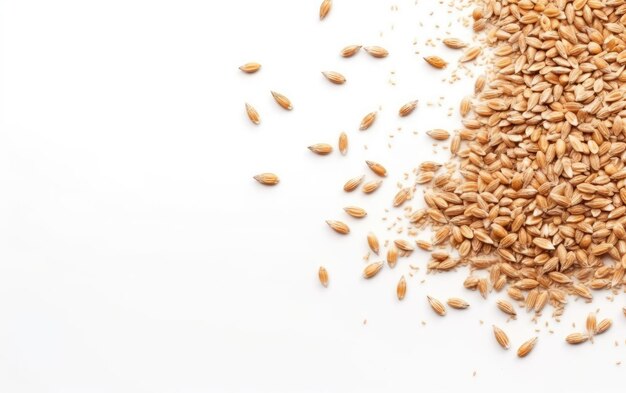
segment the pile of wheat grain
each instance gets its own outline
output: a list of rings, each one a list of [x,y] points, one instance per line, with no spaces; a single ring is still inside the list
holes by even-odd
[[[463,128],[454,133],[438,129],[427,132],[436,141],[450,140],[450,151],[456,158],[456,165],[426,162],[421,165],[413,186],[401,189],[391,203],[395,206],[407,205],[418,187],[427,187],[424,197],[427,208],[410,211],[407,218],[417,229],[427,227],[433,230],[432,242],[397,238],[386,250],[388,265],[393,268],[399,257],[408,256],[417,247],[432,252],[428,268],[433,271],[449,270],[468,264],[470,273],[464,284],[466,288],[479,291],[486,298],[491,291],[505,291],[512,300],[532,312],[541,313],[547,305],[553,306],[553,316],[559,317],[571,296],[590,301],[597,290],[611,290],[616,293],[625,284],[626,254],[626,139],[624,90],[626,59],[626,0],[484,0],[473,10],[474,30],[482,33],[492,57],[487,74],[476,81],[476,95],[461,100],[460,107]],[[586,333],[574,333],[565,339],[572,344],[580,343],[608,329],[611,320],[604,320],[596,327],[595,316],[589,316]],[[480,46],[468,47],[462,40],[448,38],[442,42],[449,48],[464,50],[458,60],[462,62],[474,60],[483,52]],[[381,261],[366,266],[364,274],[367,279],[374,276],[385,266]],[[437,56],[428,56],[423,59],[437,69],[448,67],[448,62]],[[500,310],[514,317],[517,311],[512,303],[502,299],[497,302]],[[342,234],[349,234],[349,227],[341,221],[328,221],[329,227]],[[507,349],[509,340],[501,329],[494,327],[495,339]],[[446,313],[444,303],[429,297],[430,304],[440,316]],[[363,177],[348,180],[344,188],[348,193],[361,185]],[[386,170],[379,163],[367,162],[375,175],[386,176]],[[536,339],[532,339],[521,346],[518,355],[525,356],[535,345]],[[380,253],[379,240],[371,233],[367,240],[373,252]],[[331,145],[315,145],[310,149],[317,154],[331,153]],[[380,180],[373,180],[363,185],[364,192],[374,192],[380,185]],[[332,83],[344,83],[346,78],[337,73],[324,73]],[[403,299],[407,290],[404,276],[397,285],[398,299]],[[400,109],[399,116],[408,116],[417,104],[411,101]],[[362,120],[361,129],[367,129],[377,118],[372,112]],[[348,207],[345,212],[355,217],[363,217],[366,212],[356,207]],[[367,50],[374,57],[386,57],[387,50],[376,47]],[[454,308],[464,308],[468,305],[460,299],[450,299],[447,304]],[[362,47],[355,45],[344,49],[342,56],[353,56]],[[325,17],[330,8],[330,1],[324,0],[320,16]],[[328,286],[328,272],[320,268],[320,281]],[[341,152],[346,153],[347,141],[344,133],[340,140]],[[275,184],[278,179],[264,173],[267,184]],[[283,107],[290,108],[284,97],[275,97]],[[455,253],[446,251],[445,246],[451,246]]]

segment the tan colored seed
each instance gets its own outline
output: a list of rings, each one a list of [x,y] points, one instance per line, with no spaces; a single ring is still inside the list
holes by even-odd
[[[509,349],[510,345],[509,339],[505,332],[501,329],[494,325],[493,326],[493,330],[496,340],[501,347],[505,349]]]
[[[376,174],[382,177],[386,177],[387,173],[386,169],[380,164],[376,162],[366,160],[366,163],[369,168]]]
[[[333,149],[331,145],[324,143],[318,143],[320,144],[315,144],[308,147],[309,150],[319,155],[326,155],[331,153]]]
[[[389,267],[391,268],[395,267],[396,264],[398,259],[398,250],[394,243],[388,248],[387,253],[387,262]]]
[[[393,202],[393,206],[396,207],[400,206],[409,198],[410,194],[410,188],[401,188],[395,196]]]
[[[332,0],[323,0],[320,6],[319,14],[320,20],[323,20],[328,14],[331,8],[332,4]]]
[[[239,67],[240,70],[246,73],[254,73],[258,71],[261,67],[261,65],[257,63],[253,62],[249,62],[251,63],[247,63]]]
[[[497,301],[497,305],[500,310],[507,314],[512,316],[516,316],[516,312],[512,304],[505,300],[501,299]]]
[[[398,249],[405,251],[412,251],[416,248],[408,241],[403,239],[398,239],[394,241],[394,243]]]
[[[588,314],[586,321],[586,325],[587,331],[590,336],[593,336],[596,332],[597,329],[596,314],[592,312]]]
[[[461,102],[460,104],[460,108],[459,110],[462,117],[464,117],[470,112],[471,108],[471,98],[469,97],[464,97]]]
[[[258,113],[255,108],[251,105],[247,103],[245,103],[245,107],[247,115],[251,122],[252,122],[257,125],[260,123],[260,117]]]
[[[538,339],[538,337],[535,337],[523,343],[519,348],[517,353],[518,357],[522,358],[526,356],[532,351],[535,346]]]
[[[466,62],[474,60],[482,51],[483,50],[479,47],[472,47],[465,51],[465,52],[462,57],[461,56],[460,62]]]
[[[347,192],[350,192],[357,188],[362,182],[363,181],[365,176],[364,175],[362,176],[356,177],[348,180],[344,185],[343,189]]]
[[[421,240],[415,240],[416,245],[421,249],[427,251],[431,251],[433,250],[433,246],[431,242],[424,240],[419,239]]]
[[[370,46],[362,48],[367,52],[367,53],[376,58],[383,58],[388,56],[388,51],[385,49],[379,46]]]
[[[328,277],[328,273],[325,267],[321,266],[320,267],[318,273],[319,280],[321,284],[325,287],[328,287],[328,281],[329,281]]]
[[[349,233],[350,231],[349,227],[344,223],[340,221],[332,220],[326,220],[326,222],[329,226],[332,229],[336,232],[345,235]]]
[[[603,319],[598,323],[596,331],[596,334],[601,334],[605,332],[611,327],[612,323],[613,322],[609,319]]]
[[[429,57],[424,57],[424,60],[429,64],[434,67],[438,69],[442,69],[446,67],[448,63],[444,60],[441,58],[437,56],[427,56]]]
[[[554,250],[555,248],[551,241],[547,239],[543,238],[534,238],[532,242],[538,247],[545,250]]]
[[[412,113],[416,108],[419,101],[415,100],[407,103],[402,106],[399,110],[399,114],[401,117],[405,117]]]
[[[368,245],[372,251],[376,254],[380,253],[379,252],[379,243],[378,239],[374,233],[370,232],[367,236],[367,241]]]
[[[465,300],[458,298],[450,298],[447,300],[447,304],[451,307],[457,309],[465,309],[469,307],[469,305]]]
[[[346,133],[345,132],[341,132],[340,137],[339,135],[338,146],[339,150],[342,155],[346,155],[347,154],[348,146],[348,138]]]
[[[468,45],[461,40],[456,38],[447,38],[443,40],[444,45],[452,49],[459,49],[463,48],[467,46]]]
[[[382,183],[382,180],[379,180],[375,181],[370,181],[363,184],[362,191],[367,194],[373,193],[375,191],[379,188]]]
[[[266,185],[275,185],[279,183],[279,179],[278,176],[272,173],[262,173],[252,177],[260,183]]]
[[[377,274],[379,273],[383,266],[383,262],[377,262],[369,264],[364,270],[363,275],[366,279],[369,279],[373,277]]]
[[[427,296],[428,301],[431,307],[437,314],[441,316],[445,316],[446,315],[446,311],[445,307],[442,302],[430,296]]]
[[[341,50],[341,56],[344,57],[351,57],[355,55],[360,50],[362,46],[360,45],[351,45],[347,46]]]
[[[335,84],[343,84],[346,82],[346,78],[341,74],[337,72],[331,71],[323,71],[322,73],[325,78],[331,82]]]
[[[362,218],[366,216],[367,212],[363,209],[359,207],[351,206],[343,208],[345,209],[343,210],[349,215],[356,218]]]
[[[578,333],[571,333],[573,334],[569,334],[566,338],[567,343],[575,345],[580,344],[586,342],[589,338],[590,337],[586,334]]]
[[[406,281],[404,276],[402,276],[399,281],[397,285],[397,296],[399,300],[403,300],[406,294]]]
[[[434,129],[426,132],[430,137],[436,140],[442,141],[448,139],[450,135],[448,131],[441,129]]]
[[[281,94],[274,91],[271,91],[271,93],[276,102],[283,108],[287,110],[292,110],[292,105],[289,99],[285,96]]]
[[[366,115],[362,120],[360,124],[359,130],[363,131],[369,129],[374,122],[376,118],[377,113],[375,112],[371,112]]]

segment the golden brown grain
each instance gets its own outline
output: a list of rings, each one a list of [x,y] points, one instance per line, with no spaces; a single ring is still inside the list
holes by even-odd
[[[354,206],[349,206],[344,208],[344,211],[349,215],[355,218],[362,218],[366,216],[367,212],[362,208]]]
[[[566,338],[566,342],[573,345],[580,344],[586,342],[589,338],[590,337],[586,334],[578,333],[571,333],[573,334],[569,334]]]
[[[450,135],[448,131],[441,129],[434,129],[426,132],[430,137],[436,140],[442,141],[448,139]]]
[[[278,176],[272,173],[262,173],[252,177],[260,183],[266,185],[275,185],[279,183],[279,179]]]
[[[498,308],[503,312],[514,317],[516,316],[516,312],[512,304],[505,300],[501,299],[496,302]]]
[[[603,319],[598,323],[596,331],[596,334],[601,334],[605,332],[610,328],[612,324],[612,320],[608,319]]]
[[[482,51],[483,50],[479,47],[473,47],[466,50],[460,60],[462,62],[466,62],[474,60]]]
[[[328,277],[328,273],[325,267],[321,266],[320,265],[318,272],[318,277],[320,282],[324,287],[328,287],[328,283],[329,279]]]
[[[307,147],[312,152],[319,155],[327,155],[331,153],[333,149],[331,145],[330,144],[322,143],[318,143]]]
[[[349,192],[350,192],[357,188],[363,181],[365,177],[366,176],[362,175],[348,180],[344,185],[343,187],[344,191]]]
[[[342,155],[346,155],[347,154],[348,146],[348,138],[346,133],[341,131],[338,142],[338,146],[339,150]]]
[[[403,275],[398,282],[396,292],[397,290],[397,296],[399,300],[403,300],[405,298],[406,292],[407,287],[405,278]]]
[[[458,298],[450,298],[447,300],[447,304],[451,307],[457,309],[465,309],[469,307],[469,305],[465,300]]]
[[[399,110],[399,114],[401,117],[405,117],[412,113],[416,108],[418,103],[418,101],[417,100],[413,100],[403,105]]]
[[[397,247],[393,244],[388,248],[387,253],[387,262],[389,267],[391,268],[395,267],[396,264],[398,259],[398,251]]]
[[[370,249],[376,254],[380,253],[379,252],[380,247],[379,246],[379,242],[377,237],[374,233],[370,232],[367,236],[367,242]]]
[[[370,46],[362,48],[367,52],[367,53],[376,58],[383,58],[388,56],[388,52],[386,49],[379,46]]]
[[[351,57],[355,55],[360,50],[362,46],[360,45],[349,45],[342,49],[340,53],[342,57]]]
[[[405,202],[407,201],[411,194],[411,192],[410,188],[401,188],[397,193],[394,198],[393,202],[393,206],[396,207],[400,206]]]
[[[597,329],[596,314],[592,312],[588,314],[586,321],[586,328],[589,335],[589,336],[593,336],[596,332]]]
[[[323,0],[320,5],[319,15],[320,19],[321,20],[322,20],[327,16],[330,11],[332,4],[332,0]]]
[[[333,71],[323,71],[322,73],[324,77],[332,83],[335,84],[343,84],[346,82],[346,78],[341,74],[337,72]]]
[[[446,67],[448,63],[444,60],[441,58],[437,56],[428,56],[423,58],[429,64],[435,68],[440,69],[442,69]]]
[[[360,124],[359,130],[363,131],[369,129],[376,119],[377,114],[376,112],[372,112],[365,115]]]
[[[245,103],[245,107],[247,115],[251,122],[257,125],[260,123],[260,117],[258,113],[255,108],[251,105],[247,103]]]
[[[382,182],[382,180],[373,180],[375,181],[370,181],[363,184],[362,191],[367,194],[373,193],[375,191],[381,186]]]
[[[510,345],[509,339],[505,332],[501,329],[494,325],[493,326],[493,330],[495,338],[498,343],[501,347],[505,349],[509,349]]]
[[[427,299],[431,307],[437,314],[441,316],[445,316],[446,314],[446,310],[444,304],[438,300],[430,296],[427,296]]]
[[[283,108],[287,110],[293,110],[292,105],[290,100],[285,96],[284,95],[274,91],[271,91],[271,93],[276,102]]]
[[[363,272],[364,279],[365,278],[370,279],[379,273],[383,266],[383,262],[376,262],[368,265],[366,267]]]
[[[349,234],[350,230],[348,226],[344,223],[340,221],[334,220],[326,220],[326,222],[330,228],[334,230],[336,232],[344,235]]]
[[[246,73],[254,73],[258,71],[261,67],[261,65],[257,63],[253,62],[249,62],[251,63],[247,63],[239,67],[240,70]]]
[[[452,49],[459,49],[463,48],[467,46],[468,45],[461,40],[456,38],[447,38],[443,40],[444,45]]]
[[[385,167],[378,163],[373,161],[366,160],[367,165],[373,172],[379,176],[384,177],[387,175],[387,171]]]
[[[522,344],[518,349],[517,353],[518,357],[522,358],[527,356],[533,349],[535,346],[538,339],[538,337],[534,337],[527,341]]]

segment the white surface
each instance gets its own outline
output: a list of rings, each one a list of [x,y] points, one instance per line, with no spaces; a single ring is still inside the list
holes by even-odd
[[[458,55],[442,48],[428,49],[424,44],[428,37],[442,37],[450,21],[457,36],[470,40],[470,34],[440,2],[386,1],[368,2],[337,0],[327,20],[318,22],[319,1],[154,1],[129,0],[91,1],[1,1],[0,92],[0,392],[362,392],[419,391],[440,392],[547,389],[587,392],[622,386],[626,348],[621,296],[613,305],[574,303],[558,325],[547,317],[538,325],[540,340],[534,352],[523,360],[497,347],[490,328],[496,322],[508,331],[514,347],[535,334],[527,313],[509,324],[495,308],[496,293],[485,302],[461,286],[466,272],[424,276],[424,269],[410,281],[406,301],[395,300],[395,284],[410,262],[424,267],[427,255],[417,253],[368,282],[361,278],[366,233],[373,228],[383,240],[395,237],[381,220],[400,179],[434,150],[423,132],[431,127],[457,128],[456,102],[473,88],[471,77],[451,87],[440,80],[450,72],[434,72],[413,52],[442,53],[452,60]],[[614,327],[594,343],[571,348],[562,341],[574,321],[581,330],[587,312],[601,306],[601,316],[614,318]],[[345,179],[367,172],[364,159],[380,160],[390,171],[382,189],[370,196],[340,191]],[[469,310],[437,318],[428,307],[424,295],[465,297],[472,305]],[[316,142],[334,142],[342,129],[348,133],[351,145],[348,156],[315,157],[305,147]],[[338,50],[351,43],[382,44],[392,52],[386,60],[375,60],[362,53],[348,60],[338,57]],[[353,233],[343,238],[326,228],[325,218],[349,221]],[[279,187],[258,186],[252,175],[272,170],[282,177]],[[362,222],[347,218],[340,208],[349,204],[362,205],[371,213]],[[271,100],[270,88],[291,97],[295,110],[286,113]],[[419,110],[405,120],[397,118],[397,107],[414,98],[420,98]],[[357,131],[361,117],[382,105],[378,120],[368,132]],[[330,85],[319,73],[323,70],[338,70],[349,78],[344,86]],[[244,101],[254,104],[262,116],[261,127],[252,126],[244,115]],[[264,66],[256,75],[243,75],[236,67],[248,61],[260,61]],[[320,263],[330,270],[330,288],[322,289],[315,275]],[[445,94],[442,108],[425,105]],[[435,159],[445,160],[449,155],[439,148]],[[454,106],[455,117],[447,118],[447,107]],[[548,335],[545,319],[557,333]],[[387,83],[393,70],[397,86]]]

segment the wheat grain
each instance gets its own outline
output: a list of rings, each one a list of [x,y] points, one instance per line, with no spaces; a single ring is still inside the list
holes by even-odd
[[[418,103],[418,101],[417,100],[413,100],[403,105],[399,110],[399,114],[401,117],[405,117],[412,113],[416,108]]]
[[[345,132],[341,132],[338,141],[338,146],[339,150],[342,155],[346,155],[347,154],[348,146],[348,138],[346,133]]]
[[[363,181],[365,177],[364,175],[350,179],[344,184],[343,188],[345,192],[350,192],[357,188]]]
[[[509,339],[505,332],[501,329],[494,325],[493,326],[493,330],[495,338],[498,343],[501,347],[505,349],[509,349],[510,345]]]
[[[333,149],[331,145],[324,143],[319,143],[307,147],[312,152],[319,155],[327,155],[331,153]]]
[[[388,52],[386,49],[379,46],[369,46],[363,48],[365,51],[373,57],[378,58],[383,58],[388,56]]]
[[[335,84],[343,84],[346,82],[346,78],[341,74],[337,72],[331,71],[323,71],[322,73],[324,77],[332,83]]]
[[[328,287],[328,273],[325,267],[321,266],[320,265],[318,272],[318,277],[320,282],[324,287]]]
[[[370,264],[364,269],[363,276],[368,279],[372,278],[373,277],[379,273],[383,266],[383,262],[376,262]]]
[[[405,278],[406,277],[402,276],[399,281],[397,285],[396,293],[397,293],[398,300],[402,300],[405,298],[406,292],[407,287]]]
[[[292,110],[293,108],[291,102],[287,97],[282,94],[278,93],[274,91],[271,91],[271,93],[276,102],[283,108],[287,110]]]
[[[442,69],[446,67],[448,63],[444,60],[441,58],[437,56],[428,56],[423,58],[429,64],[435,68],[440,69]]]
[[[319,16],[320,20],[322,20],[327,16],[330,11],[332,4],[332,0],[323,0],[320,5]]]
[[[377,113],[376,112],[372,112],[365,115],[360,124],[359,129],[359,130],[363,131],[369,129],[374,122],[376,118]]]
[[[326,222],[330,228],[334,230],[336,232],[344,235],[349,234],[350,230],[348,226],[344,223],[340,221],[332,220],[326,220]]]
[[[458,298],[450,298],[447,300],[447,304],[451,307],[457,309],[465,309],[469,307],[469,305],[465,300]]]
[[[257,125],[260,123],[260,117],[258,113],[255,108],[251,105],[247,103],[245,103],[245,107],[247,115],[251,122]]]
[[[261,65],[257,63],[253,62],[249,62],[251,63],[247,63],[239,67],[240,70],[246,73],[254,73],[258,71],[261,67]]]
[[[430,296],[427,296],[427,299],[431,307],[437,314],[441,316],[445,316],[446,314],[446,310],[444,305],[438,300]]]
[[[360,45],[349,45],[342,49],[340,53],[342,57],[351,57],[355,55],[360,50],[362,46]]]
[[[538,337],[535,337],[523,343],[518,349],[517,353],[518,357],[522,358],[527,356],[533,349],[535,346],[538,339]]]
[[[370,232],[367,236],[367,241],[369,248],[376,254],[380,253],[379,252],[379,243],[378,239],[374,233]]]
[[[262,173],[252,177],[260,183],[266,185],[274,185],[278,184],[279,180],[278,176],[272,173]]]

